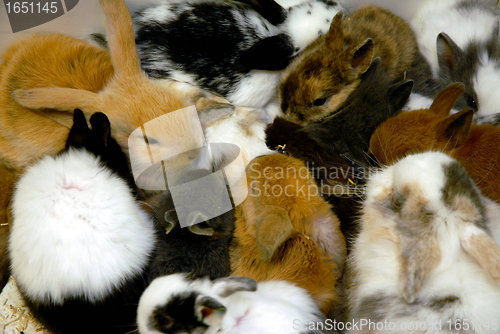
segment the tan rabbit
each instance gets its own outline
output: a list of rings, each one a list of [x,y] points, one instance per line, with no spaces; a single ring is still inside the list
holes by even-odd
[[[288,67],[282,77],[280,88],[281,107],[288,120],[303,125],[321,120],[326,116],[333,113],[348,101],[348,97],[357,88],[364,74],[368,69],[374,57],[381,57],[381,67],[386,71],[389,78],[395,80],[399,78],[403,79],[414,63],[421,58],[413,31],[404,20],[384,9],[372,6],[366,6],[357,10],[343,19],[341,12],[335,16],[327,33],[321,36],[304,50]]]
[[[323,200],[316,184],[305,164],[298,159],[278,154],[273,154],[256,158],[247,166],[247,180],[250,189],[248,197],[241,205],[237,207],[234,239],[230,254],[231,260],[232,275],[249,277],[258,281],[273,280],[284,280],[292,282],[309,291],[322,311],[327,315],[334,303],[339,301],[336,285],[341,276],[346,254],[345,240],[340,230],[338,219],[333,213],[329,204]]]

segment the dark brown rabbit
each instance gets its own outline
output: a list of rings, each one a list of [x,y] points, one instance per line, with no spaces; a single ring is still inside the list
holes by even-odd
[[[333,113],[348,100],[349,95],[354,91],[361,81],[361,77],[369,68],[373,58],[380,57],[382,66],[391,80],[403,79],[411,68],[424,60],[420,55],[414,33],[404,20],[384,9],[372,6],[366,6],[357,10],[342,20],[342,14],[337,14],[332,22],[328,33],[321,36],[300,54],[291,64],[284,73],[280,87],[281,107],[288,120],[303,125],[321,120],[326,116]],[[430,71],[425,72],[430,76]]]

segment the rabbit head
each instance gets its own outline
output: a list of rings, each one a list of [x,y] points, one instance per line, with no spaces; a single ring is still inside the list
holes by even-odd
[[[414,321],[434,319],[436,314],[442,319],[462,319],[477,313],[473,305],[498,305],[500,293],[500,248],[493,238],[498,236],[498,214],[493,217],[491,212],[498,212],[498,205],[482,196],[463,166],[446,154],[438,152],[426,152],[408,156],[374,174],[367,183],[366,196],[360,219],[361,230],[348,263],[351,281],[349,291],[350,316],[374,320],[382,319]],[[484,284],[484,288],[476,290],[487,299],[491,297],[491,302],[483,303],[469,299],[478,284]]]

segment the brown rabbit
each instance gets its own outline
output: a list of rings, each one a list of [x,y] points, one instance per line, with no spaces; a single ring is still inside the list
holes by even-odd
[[[280,88],[281,107],[288,120],[303,125],[321,120],[326,116],[334,112],[347,101],[350,95],[360,83],[362,74],[368,70],[373,58],[380,57],[382,66],[392,80],[405,77],[405,72],[410,70],[414,63],[422,60],[413,31],[404,20],[384,9],[372,6],[364,6],[343,19],[341,12],[335,16],[327,33],[321,36],[304,50],[288,67],[282,77]]]
[[[472,121],[474,112],[471,108],[467,108],[455,114],[450,115],[451,109],[464,90],[464,84],[455,83],[450,85],[438,94],[428,110],[417,110],[401,114],[386,121],[379,126],[371,138],[370,145],[370,151],[381,164],[389,165],[407,155],[430,150],[435,151],[441,151],[450,155],[462,164],[485,196],[486,196],[500,204],[500,127],[488,125],[473,125]]]
[[[309,291],[323,312],[327,314],[338,299],[336,285],[341,276],[346,255],[345,241],[340,231],[338,218],[332,213],[331,207],[322,198],[312,176],[303,162],[298,159],[277,154],[255,158],[247,167],[247,179],[249,186],[249,195],[237,209],[234,237],[230,255],[233,276],[246,276],[258,281],[273,280],[288,280]]]

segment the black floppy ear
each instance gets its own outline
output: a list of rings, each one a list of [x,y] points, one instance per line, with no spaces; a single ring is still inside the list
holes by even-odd
[[[251,70],[258,70],[277,71],[282,70],[288,66],[293,56],[294,50],[291,38],[285,34],[280,34],[278,35],[266,38],[259,41],[241,55],[236,61],[234,65],[234,69],[245,73]]]
[[[100,139],[106,148],[111,139],[111,126],[109,120],[106,115],[100,112],[96,112],[98,113],[93,114],[90,119],[90,123],[92,127],[92,132],[95,139]]]
[[[71,147],[78,148],[85,147],[90,131],[89,127],[88,127],[86,119],[83,113],[80,109],[75,109],[73,116],[73,126],[71,127],[65,147],[67,149]]]
[[[413,88],[414,83],[411,79],[403,82],[396,84],[390,88],[389,95],[389,112],[390,112],[389,116],[392,117],[402,109],[407,102],[409,98]]]
[[[236,0],[239,2],[246,3],[254,10],[270,23],[274,25],[278,25],[282,23],[286,20],[287,16],[287,11],[281,6],[273,0]]]

